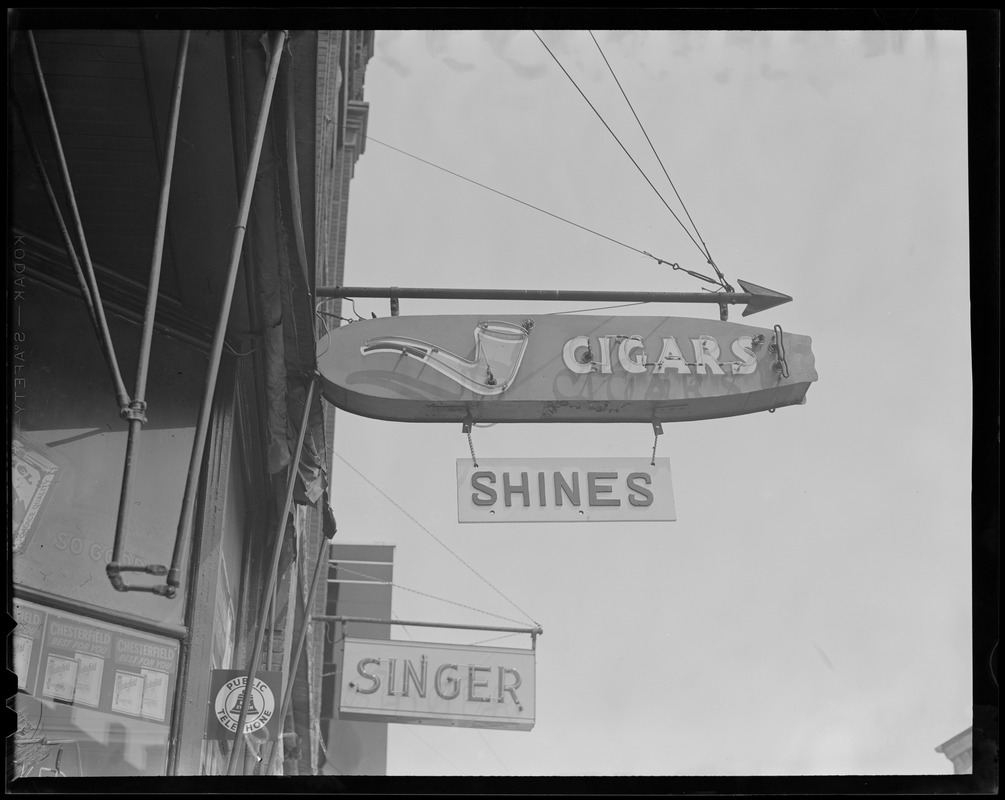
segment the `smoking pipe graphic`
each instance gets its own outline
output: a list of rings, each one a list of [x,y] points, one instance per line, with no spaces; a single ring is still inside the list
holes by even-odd
[[[476,346],[473,360],[468,360],[427,342],[406,337],[381,337],[365,341],[359,350],[364,356],[374,353],[394,353],[410,357],[428,365],[473,392],[484,395],[498,395],[506,390],[516,375],[526,349],[533,320],[528,319],[522,325],[492,320],[479,322],[473,333]]]

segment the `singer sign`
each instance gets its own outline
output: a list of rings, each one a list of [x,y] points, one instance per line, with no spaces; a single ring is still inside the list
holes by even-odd
[[[340,327],[319,342],[318,362],[325,396],[333,404],[352,413],[380,419],[417,422],[673,422],[724,417],[802,404],[810,384],[817,379],[810,337],[784,332],[780,348],[774,343],[779,332],[725,321],[664,317],[615,317],[580,315],[553,315],[541,317],[414,316],[363,320]]]
[[[535,720],[535,655],[532,650],[435,644],[410,641],[345,638],[339,708],[340,718],[374,721],[518,730],[532,730]]]

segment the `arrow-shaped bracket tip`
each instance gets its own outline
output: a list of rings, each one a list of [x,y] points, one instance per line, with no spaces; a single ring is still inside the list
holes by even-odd
[[[739,279],[738,283],[745,292],[754,296],[748,303],[741,316],[748,316],[794,300],[791,296]]]

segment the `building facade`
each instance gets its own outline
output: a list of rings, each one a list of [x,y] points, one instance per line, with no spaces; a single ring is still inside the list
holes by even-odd
[[[935,748],[936,752],[943,754],[952,762],[955,774],[973,774],[973,726],[965,730]]]
[[[327,609],[327,561],[339,498],[328,482],[335,416],[314,387],[317,342],[340,312],[337,303],[316,304],[314,288],[341,281],[350,179],[366,140],[365,68],[373,50],[373,31],[31,30],[14,19],[9,27],[10,297],[12,521],[9,608],[17,623],[8,658],[17,677],[18,732],[9,740],[8,779],[67,776],[318,774],[325,756],[321,717],[324,635],[309,620]],[[222,670],[240,674],[240,689],[267,676],[264,701],[213,692]]]
[[[328,770],[337,775],[386,775],[388,735],[387,723],[344,719],[339,714],[340,671],[343,665],[344,640],[346,636],[387,640],[391,638],[392,596],[395,545],[386,544],[352,544],[338,542],[331,547],[326,611],[327,631],[325,646],[326,669],[323,674],[321,722]]]

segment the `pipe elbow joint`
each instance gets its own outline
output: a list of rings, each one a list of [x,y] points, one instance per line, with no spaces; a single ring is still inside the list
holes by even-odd
[[[128,591],[129,587],[123,580],[120,574],[120,567],[118,562],[109,562],[106,566],[106,574],[112,586],[116,591],[123,592]]]

